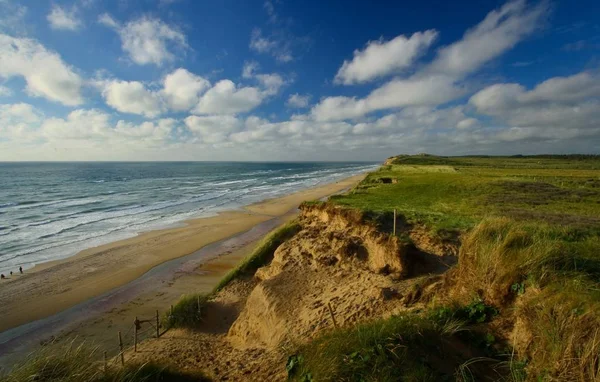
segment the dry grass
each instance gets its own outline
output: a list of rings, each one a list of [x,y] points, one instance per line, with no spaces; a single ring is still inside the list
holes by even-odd
[[[128,364],[124,367],[115,366],[113,361],[105,372],[102,363],[98,361],[99,353],[98,348],[82,344],[78,346],[73,346],[73,342],[67,345],[51,344],[31,354],[10,370],[9,374],[0,378],[5,382],[23,382],[27,381],[48,382],[153,382],[164,381],[185,382],[200,381],[210,381],[200,373],[192,374],[175,371],[167,367],[152,363],[138,364]]]

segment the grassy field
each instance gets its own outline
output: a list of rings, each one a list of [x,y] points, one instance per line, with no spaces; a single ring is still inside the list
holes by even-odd
[[[391,211],[397,210],[404,230],[414,225],[424,226],[441,239],[461,241],[458,264],[446,274],[443,296],[451,296],[453,306],[477,306],[499,313],[490,323],[478,323],[477,331],[509,345],[504,354],[488,355],[507,368],[492,380],[575,381],[600,381],[600,156],[482,157],[443,157],[420,155],[398,157],[388,160],[387,164],[371,174],[349,194],[332,197],[330,203],[367,212],[384,229],[390,230]],[[443,377],[452,380],[481,380],[460,372],[464,367],[442,375],[435,356],[422,356],[423,339],[441,330],[448,341],[447,331],[430,318],[437,307],[431,307],[431,311],[411,320],[412,330],[423,334],[424,338],[408,336],[403,321],[376,324],[379,330],[357,329],[344,333],[343,346],[338,345],[335,334],[329,334],[302,349],[297,355],[303,362],[297,379],[334,380],[439,380]],[[384,350],[371,362],[356,362],[351,355],[360,354],[373,346]],[[405,340],[404,346],[416,349],[397,356],[389,339],[399,337]],[[471,341],[473,354],[480,353],[486,341]],[[330,369],[315,361],[313,353],[333,365]]]

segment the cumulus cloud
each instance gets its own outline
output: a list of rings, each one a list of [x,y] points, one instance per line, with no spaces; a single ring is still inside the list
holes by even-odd
[[[17,76],[25,79],[27,92],[32,96],[41,97],[70,106],[78,105],[83,102],[81,91],[83,81],[73,68],[65,63],[57,53],[48,50],[36,40],[25,38],[17,38],[6,35],[0,33],[0,77],[9,78]]]
[[[82,22],[78,16],[76,8],[72,8],[71,10],[67,10],[61,6],[54,4],[50,12],[47,16],[47,19],[52,29],[63,30],[67,30],[74,31],[80,28],[82,24]]]
[[[441,48],[431,63],[407,78],[394,78],[373,91],[365,98],[338,96],[324,98],[310,111],[315,120],[328,121],[358,118],[375,111],[411,106],[434,105],[441,105],[464,95],[467,89],[461,84],[465,75],[471,73],[509,49],[539,27],[548,11],[546,3],[543,2],[534,7],[528,7],[525,0],[516,0],[508,3],[499,9],[492,11],[477,25],[465,33],[462,39],[446,47]],[[336,77],[339,81],[351,83],[362,79],[367,80],[387,71],[384,66],[374,69],[364,70],[361,78],[358,70],[350,72],[348,68],[370,67],[364,63],[374,61],[363,59],[348,63],[342,77]],[[367,53],[368,49],[357,57],[375,56],[375,53]],[[387,51],[379,45],[375,51]]]
[[[240,130],[243,126],[242,120],[230,115],[214,115],[212,116],[190,116],[185,119],[185,124],[198,140],[200,142],[213,144],[227,141],[230,134]]]
[[[100,146],[112,149],[112,145],[125,146],[133,142],[138,148],[166,144],[169,140],[170,134],[177,122],[172,119],[163,119],[153,122],[144,122],[140,124],[134,124],[119,119],[116,124],[112,123],[110,115],[102,111],[93,109],[89,110],[79,109],[73,111],[65,118],[50,118],[44,121],[40,128],[40,135],[50,142],[62,143],[66,141],[77,141],[86,143],[92,146]]]
[[[182,68],[179,68],[165,77],[163,83],[164,87],[163,92],[164,98],[170,109],[177,111],[185,111],[189,110],[197,104],[202,93],[210,87],[210,82],[202,77],[196,75]]]
[[[122,25],[108,14],[102,14],[97,20],[102,24],[116,31],[120,36],[122,43],[122,48],[129,56],[132,61],[137,64],[142,65],[154,64],[160,66],[167,62],[171,62],[175,60],[175,56],[172,50],[184,50],[189,49],[185,35],[175,27],[170,26],[158,19],[149,17],[143,17],[126,23]]]
[[[286,103],[287,106],[291,108],[304,108],[308,107],[310,102],[311,96],[309,95],[301,95],[297,93],[290,95]]]
[[[353,59],[350,61],[346,60],[335,76],[335,82],[347,85],[359,83],[363,83],[392,74],[400,70],[409,68],[427,49],[436,40],[438,33],[434,30],[428,30],[424,32],[417,32],[409,37],[402,35],[396,37],[388,42],[381,39],[377,41],[370,41],[363,50],[355,50]]]
[[[229,80],[222,80],[217,83],[202,96],[197,106],[193,111],[196,114],[235,114],[249,111],[260,105],[265,97],[261,90],[255,87],[239,87]]]
[[[96,86],[100,88],[105,101],[108,105],[121,112],[142,115],[152,118],[161,114],[164,110],[163,104],[158,94],[147,89],[142,82],[134,81],[105,80],[96,82]]]
[[[331,121],[357,118],[374,111],[395,108],[410,106],[436,105],[445,103],[461,95],[465,92],[453,82],[452,78],[444,76],[433,76],[424,78],[395,79],[374,90],[366,97],[362,99],[342,96],[325,98],[312,108],[311,113],[314,119],[321,121]]]
[[[532,139],[536,137],[542,139],[579,136],[600,129],[600,77],[596,74],[583,72],[567,77],[557,77],[551,78],[539,84],[530,90],[519,84],[514,83],[496,84],[489,86],[472,96],[468,102],[480,113],[491,116],[512,127],[498,135],[501,139],[510,140]]]

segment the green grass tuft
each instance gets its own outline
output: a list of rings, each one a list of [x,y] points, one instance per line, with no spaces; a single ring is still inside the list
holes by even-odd
[[[297,233],[301,229],[297,221],[291,221],[273,231],[262,240],[250,255],[224,277],[213,290],[213,294],[221,290],[233,280],[241,277],[254,275],[257,269],[268,264],[272,260],[275,250],[282,244]]]
[[[163,326],[168,328],[185,327],[197,327],[202,321],[202,309],[210,298],[207,294],[191,294],[182,296],[174,306],[173,304],[173,310],[166,313],[163,319]]]

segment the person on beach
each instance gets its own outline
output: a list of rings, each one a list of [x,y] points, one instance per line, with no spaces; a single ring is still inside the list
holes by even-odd
[[[23,274],[23,270],[21,266],[19,268],[20,273]]]
[[[10,275],[12,278],[13,272],[13,271],[10,271]]]
[[[1,274],[0,277],[0,279],[5,279],[5,275],[3,274]]]

